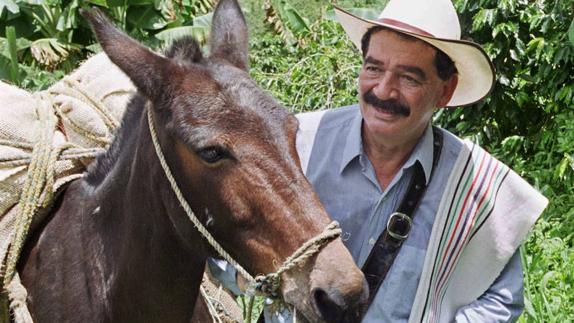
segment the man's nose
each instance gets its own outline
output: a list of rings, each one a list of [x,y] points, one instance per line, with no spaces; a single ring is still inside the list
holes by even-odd
[[[378,82],[373,89],[373,94],[382,100],[395,99],[399,99],[399,93],[395,78],[391,73],[386,73]]]

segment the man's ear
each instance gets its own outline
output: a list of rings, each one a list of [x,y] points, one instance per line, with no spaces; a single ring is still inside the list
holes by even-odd
[[[437,103],[436,107],[438,108],[442,108],[446,106],[451,99],[458,83],[458,76],[457,74],[453,74],[446,82],[445,80],[442,86],[442,91],[443,91],[442,95]]]

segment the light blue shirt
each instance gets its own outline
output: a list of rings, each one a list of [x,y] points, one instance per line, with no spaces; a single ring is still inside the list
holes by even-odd
[[[358,105],[327,111],[321,119],[313,145],[306,174],[330,216],[342,225],[344,242],[359,267],[364,264],[375,242],[385,227],[389,217],[399,205],[410,181],[414,164],[418,161],[423,167],[428,187],[416,212],[413,226],[396,259],[362,322],[407,322],[415,297],[434,220],[447,180],[461,148],[460,142],[450,133],[443,132],[443,146],[439,162],[431,178],[433,155],[433,138],[432,127],[428,127],[408,159],[386,188],[381,188],[377,180],[374,169],[363,149],[361,132],[362,120]],[[506,322],[516,320],[523,310],[523,275],[519,256],[516,252],[498,279],[479,300],[461,309],[456,317],[456,322]]]
[[[431,178],[433,158],[433,138],[432,127],[428,127],[408,159],[386,188],[381,188],[377,180],[374,169],[363,149],[361,132],[362,120],[358,106],[356,105],[327,111],[320,121],[311,152],[306,174],[330,216],[339,222],[343,231],[342,238],[358,266],[363,266],[376,240],[384,229],[389,216],[399,205],[410,181],[414,164],[418,161],[423,167],[428,187],[416,211],[413,226],[367,313],[362,322],[407,322],[413,305],[436,212],[452,167],[462,145],[452,134],[443,131],[443,146],[439,162]],[[479,299],[458,310],[455,322],[511,322],[517,320],[523,309],[523,275],[519,254],[515,253],[499,277]],[[267,322],[291,322],[289,313],[265,313]],[[215,275],[224,278],[220,272]],[[218,271],[215,265],[211,269]]]

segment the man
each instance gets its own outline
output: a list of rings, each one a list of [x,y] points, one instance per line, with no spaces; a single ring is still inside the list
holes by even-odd
[[[523,278],[518,246],[548,202],[513,172],[479,148],[431,125],[434,109],[475,103],[488,94],[494,84],[494,70],[488,57],[479,45],[461,40],[458,17],[450,0],[391,0],[376,21],[362,19],[336,7],[336,15],[349,37],[362,52],[364,61],[358,78],[359,105],[299,115],[298,149],[304,171],[330,215],[342,225],[345,243],[356,261],[366,274],[371,294],[371,303],[362,322],[505,322],[517,320],[523,308]],[[266,320],[284,321],[285,313],[266,314]]]

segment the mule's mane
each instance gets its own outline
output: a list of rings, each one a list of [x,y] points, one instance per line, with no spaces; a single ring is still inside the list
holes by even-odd
[[[188,61],[194,63],[200,63],[203,59],[200,46],[196,40],[189,36],[187,36],[180,39],[174,41],[171,45],[165,52],[165,56],[176,60],[183,61]]]
[[[85,180],[91,185],[97,185],[102,181],[111,170],[119,158],[121,147],[134,147],[137,134],[136,129],[142,116],[147,99],[138,93],[134,95],[127,106],[120,126],[117,130],[113,140],[106,152],[98,156],[93,163],[90,164],[86,172]],[[191,37],[184,37],[173,42],[165,52],[165,56],[178,61],[193,63],[200,63],[204,60],[200,47],[197,41]]]
[[[91,163],[87,169],[85,179],[90,185],[97,185],[103,180],[113,167],[119,158],[122,146],[127,147],[134,146],[137,134],[136,129],[144,111],[143,105],[146,103],[147,99],[138,93],[134,95],[128,104],[124,113],[120,127],[117,129],[112,142],[106,152],[100,155]]]

